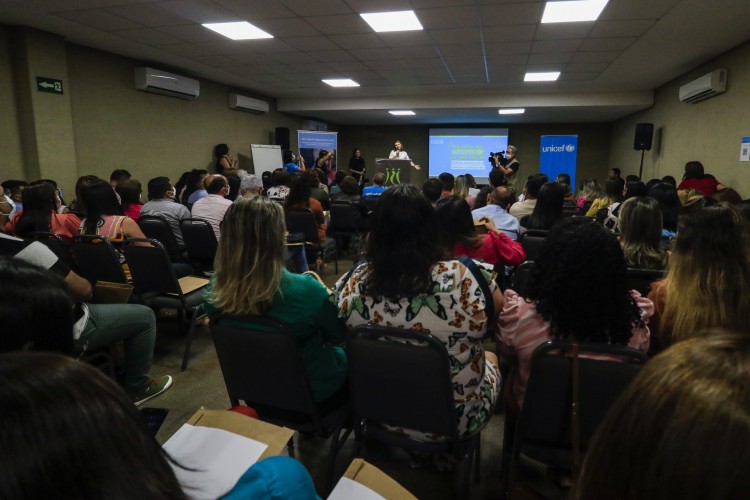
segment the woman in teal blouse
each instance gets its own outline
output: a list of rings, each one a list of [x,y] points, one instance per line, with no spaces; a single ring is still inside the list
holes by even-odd
[[[283,238],[286,233],[284,214],[281,206],[267,199],[257,197],[250,199],[242,199],[231,206],[226,213],[222,225],[222,237],[217,251],[215,271],[204,297],[204,308],[209,315],[223,313],[234,316],[267,316],[287,323],[297,339],[314,398],[318,402],[340,396],[346,379],[346,356],[339,344],[344,341],[347,330],[343,322],[338,319],[338,309],[329,300],[329,293],[325,286],[311,276],[291,273],[284,268],[285,243]],[[230,318],[219,319],[228,326],[251,327],[251,322]]]

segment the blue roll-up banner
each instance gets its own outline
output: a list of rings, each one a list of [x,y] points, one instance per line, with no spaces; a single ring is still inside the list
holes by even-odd
[[[554,181],[560,173],[566,173],[571,177],[571,191],[576,192],[576,168],[578,144],[578,135],[557,135],[555,136],[541,136],[540,141],[540,172],[547,175],[550,181]]]
[[[335,179],[337,154],[337,132],[323,132],[298,130],[298,135],[299,153],[304,158],[305,164],[308,168],[312,167],[321,150],[334,151],[334,156],[329,160],[328,173],[329,183]]]

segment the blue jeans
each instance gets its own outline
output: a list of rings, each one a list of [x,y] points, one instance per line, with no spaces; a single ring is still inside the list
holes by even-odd
[[[304,245],[297,245],[293,246],[287,246],[285,260],[291,262],[295,270],[294,272],[300,274],[309,270],[308,262],[306,256]]]
[[[125,374],[124,385],[127,392],[134,396],[142,393],[149,388],[149,376],[152,363],[156,332],[156,323],[155,316],[152,310],[146,306],[133,304],[88,304],[89,312],[89,318],[80,337],[76,342],[76,347],[80,350],[86,349],[93,350],[101,348],[118,341],[124,341],[125,353]]]

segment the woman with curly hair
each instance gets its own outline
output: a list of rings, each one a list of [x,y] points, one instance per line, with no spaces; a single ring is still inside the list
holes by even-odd
[[[465,200],[456,194],[439,199],[436,205],[436,209],[440,238],[451,254],[456,257],[465,256],[483,261],[489,264],[502,264],[514,266],[522,263],[526,258],[525,252],[520,244],[514,241],[496,227],[491,218],[484,217],[478,221],[484,224],[486,234],[478,234],[469,206]]]
[[[524,297],[511,289],[504,291],[505,305],[498,320],[500,349],[506,356],[518,359],[517,367],[506,380],[506,391],[519,410],[523,403],[533,351],[544,342],[555,339],[594,342],[633,347],[644,351],[648,349],[650,333],[646,325],[653,312],[653,303],[635,291],[627,289],[627,270],[621,247],[615,237],[599,224],[584,218],[571,218],[552,228],[540,251]]]
[[[693,211],[679,218],[678,235],[669,260],[667,278],[652,285],[650,296],[656,307],[654,331],[657,343],[654,350],[691,337],[698,330],[717,327],[745,331],[750,323],[750,229],[748,224],[734,207],[721,204]]]
[[[446,259],[444,249],[435,243],[437,220],[435,211],[419,188],[403,183],[383,192],[372,216],[372,225],[367,242],[367,260],[337,282],[333,290],[341,315],[351,327],[365,324],[391,326],[432,334],[444,343],[450,358],[450,369],[454,390],[454,400],[459,432],[463,435],[474,431],[490,418],[500,383],[497,359],[494,353],[484,351],[482,339],[488,324],[495,319],[489,314],[502,308],[502,298],[490,267],[478,265],[472,270],[458,260]],[[418,441],[431,441],[439,437],[408,429],[402,430]],[[486,292],[482,291],[482,281],[486,282]]]

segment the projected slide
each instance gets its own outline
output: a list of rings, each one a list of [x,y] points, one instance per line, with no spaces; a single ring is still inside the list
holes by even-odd
[[[491,165],[488,159],[491,152],[505,151],[508,144],[508,128],[499,128],[497,129],[430,129],[429,152],[429,176],[436,176],[443,172],[450,172],[455,176],[465,174],[471,174],[479,180],[486,179],[491,169]]]

